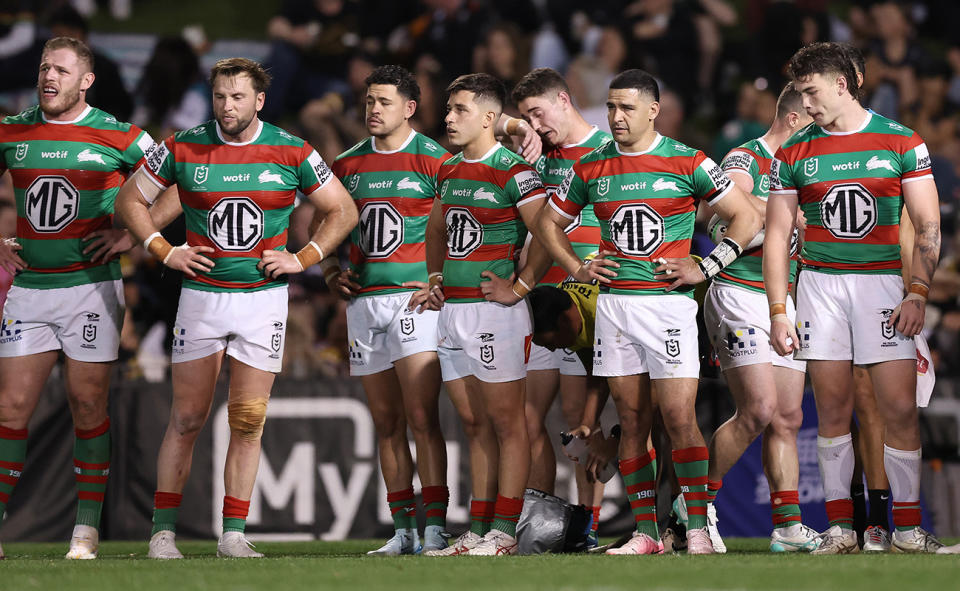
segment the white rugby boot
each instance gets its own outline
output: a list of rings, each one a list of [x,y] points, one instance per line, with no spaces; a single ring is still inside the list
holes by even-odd
[[[819,547],[821,539],[818,533],[811,528],[801,523],[784,528],[774,528],[772,533],[769,547],[770,551],[775,553],[786,552],[811,552]]]
[[[864,552],[887,552],[891,551],[891,540],[889,532],[881,526],[872,525],[866,528],[863,535],[864,540],[862,550]]]
[[[483,537],[469,530],[460,536],[450,545],[446,548],[435,550],[423,551],[424,555],[433,557],[442,556],[457,556],[470,553],[475,548],[483,541]]]
[[[380,548],[367,552],[367,555],[376,556],[395,556],[405,554],[418,554],[421,548],[418,533],[415,529],[400,529],[395,531],[395,535],[391,538]]]
[[[895,552],[906,553],[935,553],[945,546],[938,539],[928,532],[919,527],[915,527],[909,530],[894,530],[892,537],[892,549]]]
[[[518,553],[518,543],[517,538],[497,529],[491,529],[482,539],[482,541],[475,547],[469,551],[469,556],[498,556],[513,555]]]
[[[77,560],[89,560],[97,558],[99,543],[99,537],[98,530],[92,526],[84,525],[75,525],[70,543],[70,547],[65,557],[66,559]]]
[[[182,554],[178,549],[175,543],[175,533],[168,530],[161,530],[152,536],[149,543],[148,558],[164,560],[173,559],[180,559],[184,558]]]
[[[634,532],[632,537],[626,543],[619,547],[608,549],[605,553],[609,555],[637,555],[662,554],[664,547],[663,543],[659,540],[655,540],[650,536],[644,533]]]
[[[712,554],[717,553],[710,536],[709,528],[705,528],[687,529],[687,555]]]
[[[450,535],[442,526],[436,525],[425,526],[423,541],[422,552],[428,552],[436,550],[442,550],[448,547]]]
[[[712,545],[715,553],[722,554],[726,553],[727,549],[719,533],[717,512],[713,503],[707,503],[707,528]]]
[[[255,551],[254,545],[247,540],[243,532],[233,531],[227,531],[222,534],[218,542],[217,551],[217,556],[227,558],[263,558],[263,554]]]
[[[811,554],[819,555],[838,554],[851,554],[860,552],[856,533],[853,529],[847,530],[842,529],[839,525],[834,525],[820,535],[821,541],[820,546],[815,550],[811,551]]]

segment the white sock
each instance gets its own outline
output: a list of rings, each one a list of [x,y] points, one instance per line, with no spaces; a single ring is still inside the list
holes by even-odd
[[[850,490],[854,469],[855,457],[851,433],[835,437],[817,437],[817,444],[818,462],[826,501],[852,498]]]
[[[921,449],[913,450],[900,450],[884,445],[884,466],[889,483],[893,502],[918,502],[920,495]]]

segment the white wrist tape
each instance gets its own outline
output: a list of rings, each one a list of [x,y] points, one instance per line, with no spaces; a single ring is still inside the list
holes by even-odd
[[[149,251],[149,246],[152,241],[156,238],[162,236],[160,232],[154,232],[143,241],[143,245],[144,249]]]
[[[742,252],[742,248],[732,239],[725,237],[715,248],[712,252],[699,263],[699,266],[706,279],[713,277],[734,261]]]

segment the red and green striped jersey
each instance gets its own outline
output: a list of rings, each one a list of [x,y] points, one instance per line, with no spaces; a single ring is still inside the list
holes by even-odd
[[[657,134],[648,150],[635,153],[621,153],[618,143],[612,141],[580,158],[552,198],[551,205],[558,213],[571,220],[588,204],[593,204],[601,229],[601,249],[617,252],[610,259],[619,263],[618,276],[605,286],[613,294],[662,295],[671,282],[653,277],[658,258],[680,258],[689,256],[698,199],[714,204],[729,192],[733,185],[717,164],[702,152],[688,147],[672,139]],[[693,297],[691,288],[672,292]]]
[[[91,263],[91,253],[84,255],[84,237],[97,230],[112,228],[115,197],[129,172],[135,169],[154,143],[151,137],[136,126],[118,121],[111,115],[89,106],[72,122],[47,121],[37,105],[17,115],[4,118],[0,124],[0,174],[9,169],[12,177],[17,210],[17,240],[23,248],[19,253],[29,266],[14,279],[14,285],[34,289],[62,288],[121,278],[119,261]]]
[[[749,141],[730,151],[721,163],[722,169],[729,174],[735,171],[749,175],[753,182],[753,195],[767,202],[770,184],[770,170],[773,154],[770,148],[761,137]],[[762,274],[763,245],[747,250],[737,259],[721,271],[713,280],[723,283],[732,284],[759,292],[765,292]],[[795,281],[798,267],[798,250],[793,247],[791,254],[789,280],[791,284]]]
[[[535,168],[543,181],[548,197],[553,194],[579,158],[604,144],[612,139],[610,135],[594,126],[588,134],[577,144],[568,144],[553,148],[541,156],[535,164]],[[588,204],[571,223],[566,229],[575,253],[582,259],[597,251],[600,240],[600,230],[599,223],[593,211],[593,206]],[[555,285],[565,280],[568,274],[561,266],[554,264],[537,285]]]
[[[485,301],[481,290],[482,272],[488,270],[503,278],[508,278],[515,270],[516,259],[523,245],[527,232],[518,208],[523,205],[546,196],[540,176],[521,157],[497,143],[479,160],[466,160],[461,153],[447,160],[441,167],[437,178],[447,235],[447,252],[443,268],[443,289],[447,303],[460,303]]]
[[[186,223],[188,245],[212,247],[214,252],[203,255],[215,260],[213,269],[192,279],[184,277],[183,286],[194,290],[221,292],[246,292],[271,288],[284,284],[287,278],[269,279],[256,267],[265,250],[285,250],[290,216],[298,188],[307,196],[333,180],[333,174],[318,154],[304,141],[271,124],[260,121],[254,138],[243,144],[224,141],[217,122],[210,121],[195,128],[177,133],[163,141],[147,158],[148,176],[163,189],[177,183]]]
[[[795,134],[778,151],[771,169],[771,196],[796,194],[807,221],[801,257],[804,266],[828,273],[900,274],[899,225],[903,202],[902,184],[932,178],[930,155],[926,145],[916,133],[896,122],[869,111],[860,129],[852,132],[832,133],[812,124]]]
[[[437,190],[436,177],[442,163],[452,156],[434,141],[419,133],[412,131],[400,149],[388,152],[377,150],[374,137],[366,138],[339,156],[332,166],[334,174],[339,177],[356,202],[359,213],[359,223],[351,233],[350,263],[353,270],[357,273],[361,296],[394,293],[411,290],[400,285],[408,281],[424,281],[427,274],[424,243],[426,225]]]

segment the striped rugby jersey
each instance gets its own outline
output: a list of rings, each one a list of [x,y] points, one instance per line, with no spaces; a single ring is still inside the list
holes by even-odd
[[[770,170],[773,154],[770,148],[761,137],[749,141],[730,151],[721,163],[722,169],[727,173],[738,171],[749,175],[753,181],[753,195],[767,202],[770,184]],[[763,245],[744,251],[742,255],[724,269],[713,279],[717,282],[731,284],[759,292],[765,292],[762,274],[762,265]],[[791,252],[789,279],[791,284],[795,281],[798,267],[798,254],[795,241]]]
[[[521,157],[505,148],[498,142],[480,159],[473,161],[465,159],[461,153],[444,162],[438,174],[437,180],[447,234],[447,251],[443,269],[443,290],[447,303],[461,303],[485,301],[481,290],[482,272],[488,270],[505,279],[515,272],[515,262],[528,232],[517,208],[523,205],[546,196],[540,176]]]
[[[359,278],[360,296],[386,294],[412,290],[401,286],[406,281],[424,281],[427,275],[424,242],[426,225],[437,190],[436,177],[441,164],[452,156],[431,139],[412,130],[410,136],[397,151],[386,152],[377,150],[374,137],[368,137],[339,156],[332,166],[333,173],[339,177],[356,202],[360,216],[359,224],[351,233],[350,263]]]
[[[548,197],[553,194],[579,158],[604,144],[612,139],[611,135],[593,126],[589,134],[576,144],[568,144],[553,148],[541,156],[535,164],[535,168],[543,181]],[[587,205],[566,229],[575,253],[581,260],[597,250],[600,240],[600,229],[592,205]],[[554,285],[564,280],[568,274],[561,266],[554,264],[537,285]]]
[[[176,183],[185,216],[188,244],[212,247],[215,252],[203,254],[216,263],[211,271],[197,274],[196,278],[183,277],[183,287],[202,291],[225,292],[247,292],[275,287],[286,283],[286,277],[271,280],[256,268],[264,250],[285,250],[290,215],[293,210],[297,188],[307,196],[324,186],[334,178],[332,172],[309,144],[277,127],[258,120],[258,128],[253,140],[241,144],[224,141],[217,122],[213,120],[191,129],[179,132],[168,138],[147,156],[147,176],[163,189]]]
[[[869,111],[861,128],[853,132],[829,133],[813,123],[791,137],[777,153],[771,169],[771,196],[795,194],[808,222],[801,255],[803,266],[829,273],[900,274],[901,264],[899,240],[899,225],[903,202],[902,184],[932,178],[930,157],[925,143],[916,133],[896,122]]]
[[[136,126],[118,121],[111,115],[89,105],[73,122],[47,121],[37,105],[15,116],[9,116],[0,121],[0,174],[9,169],[13,181],[17,211],[17,241],[23,247],[19,254],[29,265],[14,279],[14,285],[34,289],[63,288],[121,278],[119,261],[91,263],[92,253],[84,254],[84,237],[96,230],[112,228],[115,198],[128,173],[135,169],[154,144],[152,138]]]
[[[646,152],[623,153],[616,142],[612,141],[582,157],[575,165],[551,200],[551,205],[558,213],[571,220],[588,204],[593,204],[601,229],[601,249],[618,253],[607,258],[619,263],[618,276],[602,287],[615,294],[662,295],[671,282],[654,278],[658,258],[681,258],[689,256],[698,199],[714,204],[731,190],[733,184],[716,163],[703,153],[657,133]],[[693,286],[685,286],[672,292],[693,297]]]

